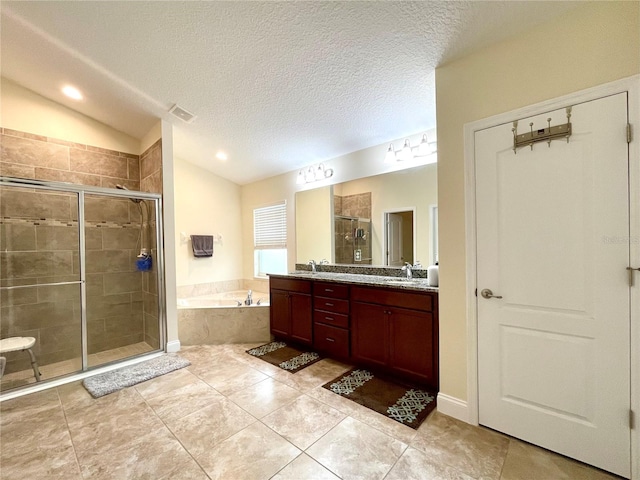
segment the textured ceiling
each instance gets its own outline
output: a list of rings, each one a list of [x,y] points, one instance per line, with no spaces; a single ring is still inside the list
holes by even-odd
[[[140,139],[161,117],[174,123],[174,154],[239,184],[243,184],[435,127],[435,94],[434,67],[515,34],[574,7],[578,2],[464,2],[460,1],[384,2],[274,2],[72,1],[22,2],[2,1],[1,50],[2,75],[36,92]],[[86,99],[79,103],[68,101],[58,90],[67,82],[81,88]],[[198,116],[188,125],[166,113],[174,102]],[[227,151],[229,158],[225,163],[213,157],[218,150]]]

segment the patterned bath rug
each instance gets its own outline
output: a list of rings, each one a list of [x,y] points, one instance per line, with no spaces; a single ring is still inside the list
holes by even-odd
[[[279,367],[292,373],[296,372],[322,359],[318,353],[300,350],[288,345],[284,342],[271,342],[271,343],[247,350],[246,353],[254,356],[271,364]]]
[[[381,377],[363,369],[353,369],[322,386],[333,392],[412,428],[417,429],[436,406],[436,394],[425,390],[418,386],[403,382],[393,381],[385,377]]]
[[[122,389],[168,373],[189,366],[191,363],[187,360],[175,354],[166,354],[149,360],[84,379],[83,385],[92,396],[96,398],[115,392]]]

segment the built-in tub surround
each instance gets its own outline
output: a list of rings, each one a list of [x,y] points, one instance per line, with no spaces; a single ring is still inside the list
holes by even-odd
[[[269,294],[262,292],[252,292],[253,305],[244,305],[249,291],[242,290],[178,299],[178,331],[181,345],[189,345],[264,342],[270,341],[269,322]],[[260,299],[260,305],[256,304]]]

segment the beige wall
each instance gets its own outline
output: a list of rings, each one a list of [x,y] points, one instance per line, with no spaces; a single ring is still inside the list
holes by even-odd
[[[331,185],[303,192],[297,192],[295,205],[296,217],[296,258],[299,263],[306,262],[312,259],[319,263],[322,259],[332,260],[332,244],[331,240],[332,226],[333,190]]]
[[[141,153],[141,144],[139,140],[112,128],[62,105],[47,99],[5,78],[1,78],[1,89],[0,116],[3,127],[49,137],[130,153],[137,155]]]
[[[212,173],[180,159],[176,159],[174,166],[176,233],[177,286],[191,285],[238,279],[242,279],[242,227],[240,201],[240,187],[236,184],[217,176]],[[181,231],[187,235],[223,235],[222,243],[215,242],[213,257],[195,258],[192,253],[191,242],[183,242],[180,237]]]
[[[467,400],[467,381],[465,283],[464,149],[463,127],[466,123],[625,77],[640,73],[640,53],[639,2],[593,2],[579,7],[547,24],[437,69],[436,74],[436,89],[438,140],[438,186],[440,258],[440,378],[443,393],[463,400]]]

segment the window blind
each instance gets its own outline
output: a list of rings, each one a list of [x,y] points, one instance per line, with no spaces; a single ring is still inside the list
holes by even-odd
[[[254,209],[254,245],[255,249],[279,249],[286,248],[286,202],[273,205]]]

